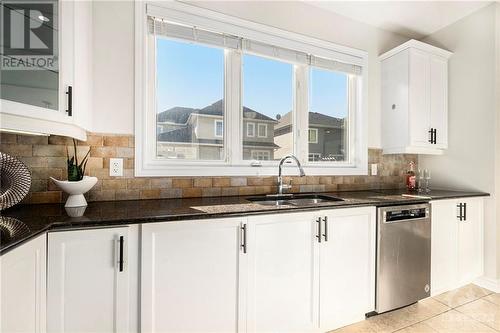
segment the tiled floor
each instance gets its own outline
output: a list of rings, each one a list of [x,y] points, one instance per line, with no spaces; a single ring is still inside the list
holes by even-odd
[[[456,290],[450,291],[434,297],[426,299],[408,307],[373,317],[361,322],[330,332],[341,333],[388,333],[392,332],[405,333],[491,333],[500,332],[500,295],[471,284]]]

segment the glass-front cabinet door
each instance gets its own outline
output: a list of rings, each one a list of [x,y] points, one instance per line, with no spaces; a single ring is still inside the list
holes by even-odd
[[[55,122],[59,124],[74,124],[74,97],[75,93],[74,84],[74,50],[78,37],[75,33],[75,15],[76,11],[75,2],[71,0],[0,0],[0,27],[1,31],[0,42],[0,95],[2,122],[0,126],[3,130],[8,129],[15,129],[25,130],[15,125],[21,122],[23,117],[32,119],[29,123],[35,125],[36,121]],[[50,128],[37,130],[37,124],[32,131],[56,135]]]
[[[2,1],[2,29],[3,47],[1,67],[1,87],[2,99],[53,110],[59,110],[59,76],[60,72],[59,63],[59,10],[57,1],[33,3],[17,1]]]

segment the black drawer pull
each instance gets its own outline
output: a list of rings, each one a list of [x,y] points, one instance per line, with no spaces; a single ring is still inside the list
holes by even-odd
[[[124,268],[124,238],[125,237],[121,236],[119,238],[119,262],[118,260],[119,267],[119,271],[122,272],[123,272]]]

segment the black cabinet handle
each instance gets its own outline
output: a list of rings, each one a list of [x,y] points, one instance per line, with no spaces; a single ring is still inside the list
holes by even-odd
[[[119,262],[118,260],[119,267],[119,271],[122,272],[123,272],[124,266],[124,238],[125,237],[121,236],[119,238]]]
[[[456,217],[460,220],[458,221],[464,221],[465,219],[465,213],[466,215],[465,209],[465,205],[464,203],[460,203],[456,206],[459,208],[459,215]]]
[[[433,143],[436,144],[437,144],[437,129],[434,129],[434,139]]]
[[[430,134],[430,138],[428,142],[432,144],[433,144],[433,135],[434,131],[432,127],[428,132]]]
[[[328,240],[328,218],[326,215],[323,219],[324,225],[324,234],[323,234],[325,242],[329,241]]]
[[[247,228],[246,224],[243,224],[241,228],[242,234],[242,240],[241,247],[243,251],[244,254],[248,253],[247,252]]]
[[[322,218],[320,217],[318,217],[316,221],[316,222],[318,225],[318,232],[316,236],[316,239],[317,237],[319,243],[323,242],[322,241],[322,225],[321,221],[322,223]]]
[[[68,106],[66,111],[68,114],[68,116],[72,116],[72,86],[68,86],[68,91],[67,89],[66,95],[68,95],[68,99],[67,97],[68,102]]]
[[[467,208],[466,203],[463,203],[463,220],[466,221],[467,221]]]

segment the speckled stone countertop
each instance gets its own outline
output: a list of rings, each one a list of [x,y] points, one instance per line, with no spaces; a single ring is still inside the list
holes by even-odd
[[[414,195],[420,195],[424,197],[405,197],[406,192],[402,190],[385,190],[375,191],[365,191],[326,193],[315,193],[333,196],[343,199],[343,201],[327,202],[304,207],[290,206],[265,206],[248,201],[246,197],[224,197],[122,201],[90,202],[82,217],[70,217],[62,204],[19,205],[3,211],[0,223],[0,255],[45,231],[76,228],[87,228],[152,222],[203,219],[222,217],[301,211],[359,206],[381,206],[420,203],[432,200],[479,196],[488,196],[488,193],[447,191],[434,190],[426,194],[410,193]]]

